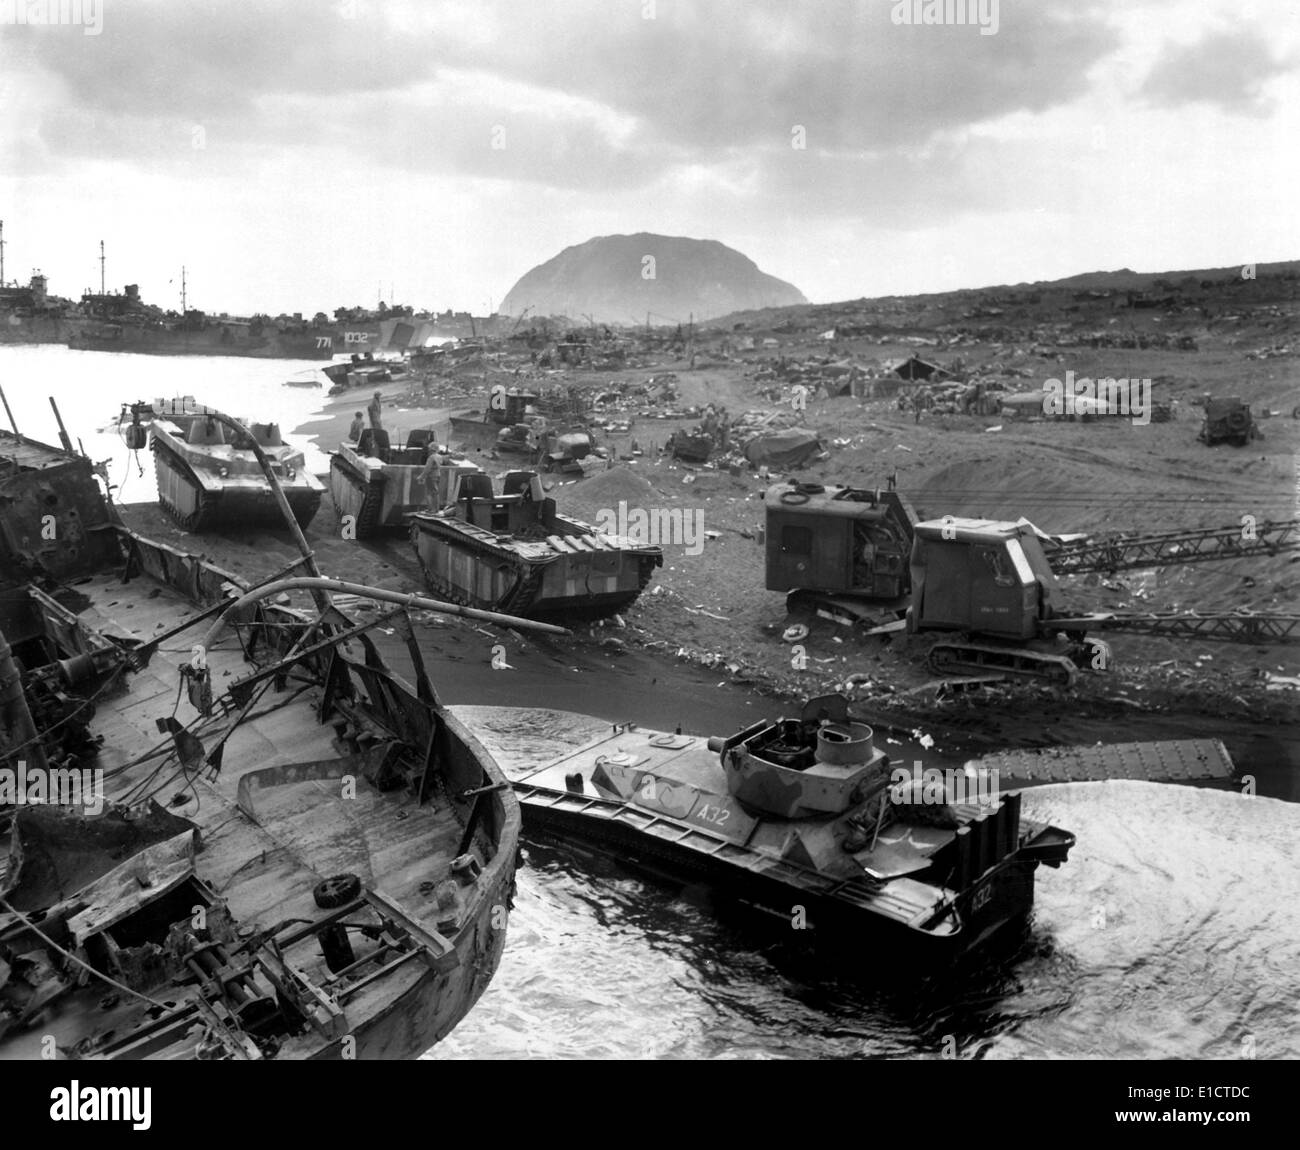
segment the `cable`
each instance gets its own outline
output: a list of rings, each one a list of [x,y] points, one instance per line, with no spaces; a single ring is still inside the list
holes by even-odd
[[[0,906],[17,917],[24,926],[42,940],[48,946],[95,977],[123,992],[162,1010],[168,1009],[165,1004],[129,987],[98,970],[51,939],[20,911],[14,907],[0,894]]]

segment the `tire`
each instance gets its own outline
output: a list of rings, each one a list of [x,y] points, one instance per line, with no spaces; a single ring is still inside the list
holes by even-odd
[[[780,497],[780,502],[785,505],[801,505],[810,502],[810,495],[802,491],[796,490],[782,493]]]
[[[1249,423],[1249,418],[1246,412],[1238,409],[1228,413],[1225,418],[1226,425],[1230,430],[1238,433],[1246,430]]]
[[[1292,412],[1292,418],[1300,420],[1300,405],[1297,405]]]
[[[342,907],[356,900],[361,895],[362,885],[360,877],[350,872],[329,877],[318,884],[313,888],[313,898],[320,909],[330,910]]]

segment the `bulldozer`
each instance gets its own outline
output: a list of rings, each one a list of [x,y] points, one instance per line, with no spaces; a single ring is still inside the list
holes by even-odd
[[[538,399],[535,393],[513,389],[500,388],[489,392],[489,399],[484,408],[465,411],[450,417],[451,435],[454,440],[472,448],[489,449],[495,447],[502,431],[526,424]]]
[[[494,447],[498,454],[523,456],[528,465],[544,473],[557,472],[570,475],[583,473],[582,461],[590,456],[604,457],[605,451],[595,445],[590,433],[582,429],[559,430],[547,426],[545,420],[539,417],[534,425],[520,423],[500,430]]]

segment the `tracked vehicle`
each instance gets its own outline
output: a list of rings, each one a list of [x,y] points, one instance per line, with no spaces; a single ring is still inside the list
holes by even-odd
[[[505,428],[499,432],[495,447],[497,454],[521,456],[543,473],[557,472],[573,475],[583,475],[582,461],[593,456],[603,459],[606,450],[596,447],[589,432],[577,429],[561,432],[547,428],[543,419],[534,428],[522,423]]]
[[[392,446],[387,431],[365,428],[356,444],[343,443],[331,457],[329,492],[341,524],[351,524],[357,539],[370,538],[383,533],[408,530],[408,514],[429,507],[425,470],[430,454],[440,450],[430,429],[411,430],[404,445]]]
[[[497,754],[523,805],[525,828],[588,841],[684,881],[699,882],[784,917],[804,915],[800,925],[859,945],[868,932],[892,956],[900,952],[943,960],[972,949],[1004,926],[1024,918],[1032,905],[1035,871],[1040,863],[1056,868],[1065,861],[1076,839],[1066,831],[1021,817],[1019,793],[999,792],[997,775],[953,771],[951,779],[895,766],[874,743],[873,728],[853,718],[842,695],[810,699],[796,717],[759,721],[728,738],[704,738],[621,725],[544,765]]]
[[[1106,631],[1258,644],[1300,642],[1300,614],[1253,613],[1240,610],[1211,613],[1076,613],[1060,609],[1057,579],[1032,524],[951,517],[915,524],[910,568],[912,593],[905,620],[877,627],[875,633],[903,629],[910,633],[949,632],[929,649],[929,665],[940,674],[998,673],[1044,678],[1069,687],[1079,670],[1108,670],[1110,659],[1109,647],[1092,633]],[[1069,568],[1069,555],[1078,554],[1076,570],[1087,568],[1084,548],[1062,548],[1063,565]],[[1272,546],[1281,546],[1291,535],[1290,524],[1269,532]],[[1200,558],[1223,557],[1224,550],[1210,547]],[[1213,542],[1213,532],[1195,533],[1202,542]]]
[[[1223,441],[1238,446],[1246,446],[1253,439],[1263,437],[1253,420],[1250,406],[1237,397],[1224,398],[1210,398],[1206,400],[1203,424],[1198,436],[1199,441],[1210,447]]]
[[[245,441],[212,416],[216,413],[187,399],[131,405],[132,424],[126,428],[128,443],[140,447],[144,437],[142,418],[150,418],[148,438],[155,457],[160,507],[184,530],[197,533],[214,526],[256,523],[279,524],[282,518],[270,485],[262,470],[251,442]],[[306,468],[303,453],[284,443],[278,426],[271,423],[245,425],[272,466],[298,525],[306,527],[319,509],[324,487]]]
[[[487,449],[495,447],[502,432],[527,423],[530,415],[535,413],[534,405],[539,398],[536,394],[497,387],[490,392],[488,405],[482,410],[476,409],[462,412],[449,417],[453,440],[469,447]]]
[[[1242,642],[1294,642],[1300,639],[1300,615],[1250,614],[1239,610],[1180,614],[1076,614],[1062,609],[1058,576],[1270,555],[1300,549],[1300,519],[1254,524],[1247,539],[1240,524],[1093,539],[1083,535],[1046,536],[1026,520],[1009,522],[948,516],[922,523],[906,499],[896,492],[784,481],[766,492],[766,588],[786,591],[788,611],[814,610],[842,620],[872,625],[869,634],[964,632],[939,639],[928,651],[930,666],[940,674],[994,673],[1046,678],[1068,686],[1080,669],[1104,670],[1109,662],[1108,646],[1089,632],[1114,631]]]
[[[500,493],[494,493],[491,477],[471,462],[450,460],[435,469],[433,500],[438,510],[411,515],[411,538],[429,587],[453,602],[523,615],[578,609],[612,614],[635,601],[663,560],[661,547],[599,532],[595,527],[559,513],[534,472],[515,471],[505,474]]]

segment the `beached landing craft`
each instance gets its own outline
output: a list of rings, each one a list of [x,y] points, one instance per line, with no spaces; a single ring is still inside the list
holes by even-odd
[[[494,493],[491,477],[469,461],[450,459],[436,468],[432,506],[440,510],[410,515],[411,537],[429,588],[456,603],[528,615],[577,609],[613,614],[635,601],[663,560],[661,547],[601,532],[590,525],[557,512],[555,500],[546,496],[539,477],[531,471],[510,471],[504,477],[500,493]]]
[[[1023,922],[1031,909],[1037,864],[1058,867],[1076,841],[1069,832],[1021,817],[1020,788],[1047,783],[1121,779],[1226,786],[1235,771],[1225,746],[1214,738],[1001,752],[946,771],[890,761],[874,744],[874,730],[852,715],[844,696],[828,695],[807,701],[797,718],[762,720],[728,738],[704,738],[578,719],[589,739],[539,766],[533,748],[520,745],[513,731],[548,728],[547,713],[476,707],[467,717],[511,780],[522,803],[526,830],[591,845],[619,860],[765,910],[790,925],[814,928],[818,939],[849,946],[861,962],[904,955],[942,962],[975,949],[1005,928]],[[882,947],[861,948],[866,930]]]
[[[352,389],[359,389],[405,377],[408,373],[408,367],[399,361],[376,360],[372,352],[352,353],[349,360],[336,362],[320,370],[331,382],[329,394],[336,395]]]
[[[463,609],[321,578],[283,578],[299,565],[314,570],[309,552],[283,572],[255,588],[199,558],[124,530],[97,488],[88,459],[0,432],[5,508],[0,548],[0,681],[7,683],[0,707],[0,1057],[59,1058],[404,1058],[418,1056],[450,1031],[486,989],[503,951],[521,825],[517,802],[491,756],[439,702],[425,672],[405,608]],[[379,625],[405,636],[415,685],[389,670],[367,634]],[[330,605],[331,589],[389,601],[394,607],[361,624]],[[65,546],[49,547],[33,528],[50,515]],[[305,588],[317,599],[315,611],[282,602]]]
[[[143,447],[148,420],[148,440],[154,452],[160,505],[183,530],[198,533],[212,526],[281,523],[279,509],[258,454],[268,459],[300,527],[306,527],[318,511],[325,487],[306,468],[303,452],[284,444],[277,424],[247,423],[248,436],[234,431],[222,422],[217,412],[186,399],[156,401],[151,405],[136,403],[123,408],[124,436],[131,449]]]
[[[703,738],[624,726],[540,768],[501,760],[523,804],[526,826],[591,841],[743,899],[791,920],[794,914],[823,933],[859,938],[864,928],[873,928],[887,946],[945,959],[975,947],[1002,927],[1025,917],[1032,905],[1037,864],[1058,867],[1076,841],[1068,832],[1021,818],[1019,793],[1000,793],[986,776],[936,790],[933,780],[891,768],[888,757],[875,747],[871,727],[853,720],[842,695],[810,699],[797,718],[760,721],[729,738]]]

